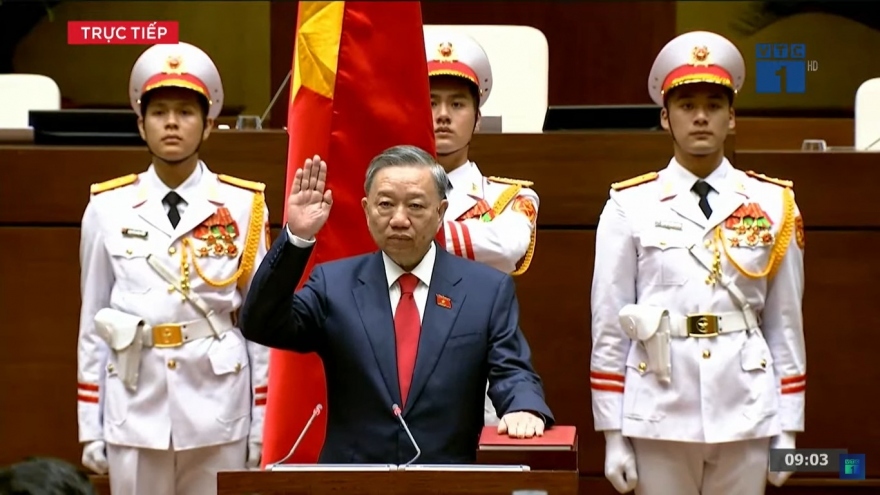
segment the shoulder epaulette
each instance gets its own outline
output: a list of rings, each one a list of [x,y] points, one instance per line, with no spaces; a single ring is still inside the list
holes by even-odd
[[[128,175],[119,177],[99,183],[92,184],[90,187],[90,193],[94,195],[98,194],[132,184],[138,179],[138,174],[130,174]]]
[[[769,177],[763,174],[755,172],[750,170],[751,171],[745,171],[747,175],[756,179],[767,182],[786,188],[793,188],[793,182],[788,180],[780,179]]]
[[[514,185],[518,185],[524,187],[530,188],[534,183],[531,181],[506,178],[491,176],[486,179],[492,182]]]
[[[660,175],[656,172],[651,172],[642,175],[619,182],[613,183],[611,186],[611,188],[618,191],[623,190],[627,188],[639,185],[652,181],[656,180]]]
[[[265,188],[265,184],[258,182],[246,180],[222,174],[218,174],[218,180],[228,184],[253,191],[258,192],[264,192]]]

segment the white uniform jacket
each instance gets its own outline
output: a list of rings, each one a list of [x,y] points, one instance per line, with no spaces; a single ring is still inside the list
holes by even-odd
[[[103,440],[108,443],[139,448],[185,450],[236,441],[247,437],[260,444],[267,390],[268,349],[245,340],[235,325],[235,315],[268,248],[268,214],[261,184],[213,174],[201,161],[192,176],[176,189],[187,203],[177,228],[172,228],[162,199],[168,191],[151,166],[146,172],[96,184],[82,220],[80,253],[82,303],[78,344],[78,417],[80,442]],[[204,314],[146,262],[149,254],[178,279],[178,287],[196,293],[216,315],[222,337],[199,338],[175,347],[143,347],[136,391],[125,388],[118,373],[117,356],[97,333],[94,318],[101,308],[112,308],[138,317],[151,326],[205,321]]]
[[[782,431],[803,431],[806,362],[802,315],[802,297],[804,285],[802,221],[789,183],[735,170],[726,159],[706,180],[717,192],[708,196],[713,212],[707,221],[691,188],[697,179],[673,159],[666,169],[614,185],[597,227],[595,268],[592,284],[592,350],[590,375],[594,421],[596,430],[622,430],[623,436],[674,441],[716,443],[778,435]],[[645,345],[626,336],[619,318],[619,311],[627,304],[649,305],[668,311],[668,325],[686,334],[670,338],[671,382],[663,383],[651,369]],[[710,270],[689,251],[688,246],[736,286],[757,318],[757,329],[743,331],[746,310],[723,284],[709,280]],[[686,332],[688,323],[698,322],[697,314],[721,315],[719,336],[696,337]]]
[[[450,253],[487,264],[504,272],[518,275],[526,271],[531,261],[536,239],[536,222],[539,204],[538,195],[530,187],[532,182],[492,177],[484,177],[475,163],[469,161],[448,174],[453,189],[448,196],[449,205],[445,215],[445,221],[438,236],[439,243]]]
[[[449,204],[437,240],[450,253],[486,264],[504,272],[519,276],[528,269],[534,250],[536,239],[536,222],[539,204],[538,194],[530,188],[532,182],[494,177],[484,177],[475,163],[470,161],[447,174],[453,187],[447,197]],[[487,395],[484,402],[484,424],[495,425],[499,422],[496,409]]]

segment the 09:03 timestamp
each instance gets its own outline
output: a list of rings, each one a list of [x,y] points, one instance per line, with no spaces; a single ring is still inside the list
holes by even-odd
[[[839,472],[839,459],[841,454],[847,454],[847,449],[771,449],[769,458],[770,470],[778,472]]]

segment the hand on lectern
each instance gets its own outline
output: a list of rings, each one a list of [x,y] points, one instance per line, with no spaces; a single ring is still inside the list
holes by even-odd
[[[503,416],[499,422],[497,430],[498,434],[507,434],[512,438],[531,438],[537,436],[543,436],[545,423],[541,418],[530,412],[521,411],[508,413]]]

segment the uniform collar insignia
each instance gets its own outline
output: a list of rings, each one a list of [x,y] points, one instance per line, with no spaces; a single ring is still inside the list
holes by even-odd
[[[132,207],[136,208],[142,205],[147,201],[149,194],[147,187],[143,183],[138,187],[135,201]]]

